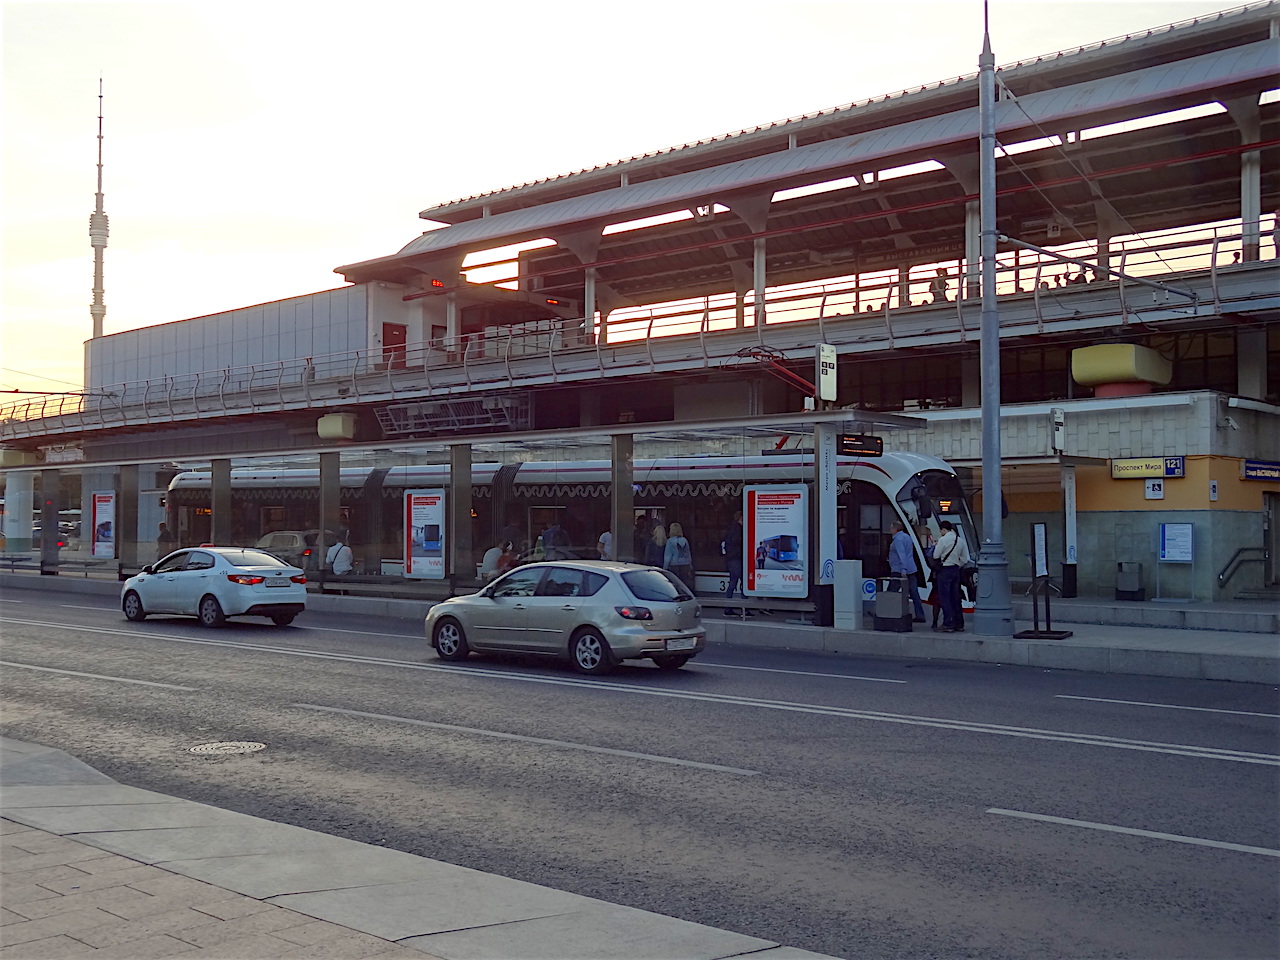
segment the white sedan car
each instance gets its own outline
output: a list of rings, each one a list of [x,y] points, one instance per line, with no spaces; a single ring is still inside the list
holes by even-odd
[[[202,546],[174,551],[125,582],[121,594],[122,609],[128,620],[140,621],[150,614],[195,615],[205,627],[220,627],[229,616],[268,616],[277,626],[287,626],[305,607],[305,572],[263,551],[253,548]]]

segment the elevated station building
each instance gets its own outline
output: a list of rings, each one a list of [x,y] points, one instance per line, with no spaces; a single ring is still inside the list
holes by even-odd
[[[273,527],[350,525],[370,474],[416,464],[539,461],[770,453],[808,447],[805,395],[818,343],[836,348],[840,421],[885,434],[887,448],[940,457],[956,467],[970,495],[982,487],[979,362],[978,83],[974,74],[903,91],[421,210],[431,227],[388,256],[337,267],[342,287],[94,339],[86,343],[87,398],[12,403],[0,412],[10,556],[31,549],[22,504],[53,499],[65,511],[100,488],[117,491],[125,508],[117,558],[127,566],[151,560],[155,525],[173,506],[168,480],[187,467],[208,472],[212,491],[182,533],[254,541]],[[1277,212],[1280,196],[1280,3],[1264,2],[1000,68],[997,118],[998,262],[1005,542],[1013,576],[1026,577],[1029,528],[1043,522],[1063,577],[1083,595],[1111,595],[1119,571],[1146,594],[1207,599],[1273,595],[1280,582],[1280,302]],[[230,500],[231,471],[340,470],[324,510],[303,518],[262,490]],[[840,519],[852,554],[882,556],[889,515],[864,503]],[[694,529],[702,539],[698,569],[720,569],[714,541],[734,496],[727,486]],[[506,518],[475,505],[470,530],[460,514],[454,546],[479,552]],[[547,509],[565,509],[602,489],[563,480],[540,490]],[[355,542],[365,576],[396,576],[384,544]],[[1161,554],[1170,525],[1191,536],[1192,564]],[[472,557],[458,555],[455,573],[464,582]]]

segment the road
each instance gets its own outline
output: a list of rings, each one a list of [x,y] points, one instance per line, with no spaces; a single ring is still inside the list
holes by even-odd
[[[637,664],[603,679],[584,679],[557,665],[509,660],[446,665],[435,660],[411,621],[306,613],[289,629],[250,619],[213,632],[179,617],[127,623],[106,599],[10,590],[1,601],[3,735],[61,748],[124,783],[847,958],[1016,957],[1275,958],[1280,884],[1280,698],[1271,686],[715,648],[676,674]],[[243,740],[267,744],[256,754],[210,758],[189,752],[201,742]]]

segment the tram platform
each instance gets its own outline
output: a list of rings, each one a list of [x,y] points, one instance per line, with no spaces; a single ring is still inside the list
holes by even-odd
[[[722,597],[704,597],[708,644],[846,655],[981,662],[1095,672],[1280,684],[1280,607],[1268,601],[1233,601],[1194,603],[1124,602],[1088,597],[1053,601],[1054,629],[1070,631],[1071,636],[1057,640],[975,636],[971,620],[965,633],[941,633],[922,623],[906,634],[871,630],[869,617],[864,620],[867,629],[849,630],[815,625],[805,605],[790,601],[735,601],[727,608]],[[382,595],[356,595],[354,590],[346,594],[314,593],[308,597],[308,611],[354,613],[419,621],[432,601]],[[115,598],[121,586],[116,578],[96,569],[67,576],[43,576],[30,572],[0,572],[0,593],[28,589]],[[1032,628],[1031,599],[1018,596],[1014,603],[1015,632]]]

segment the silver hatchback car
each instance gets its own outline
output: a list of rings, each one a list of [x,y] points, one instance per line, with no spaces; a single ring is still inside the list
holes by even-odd
[[[492,582],[477,594],[455,597],[433,605],[425,619],[425,635],[442,660],[463,660],[472,652],[512,652],[540,654],[568,659],[578,671],[592,675],[607,672],[623,659],[651,658],[662,669],[677,670],[705,648],[706,634],[702,626],[700,604],[682,583],[664,570],[630,563],[568,560],[523,565]]]

